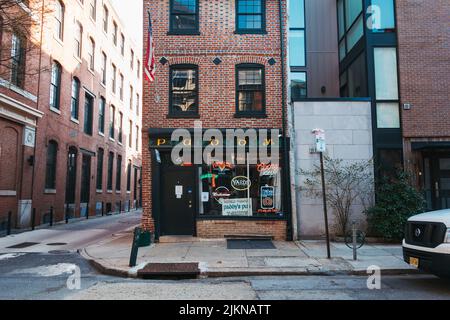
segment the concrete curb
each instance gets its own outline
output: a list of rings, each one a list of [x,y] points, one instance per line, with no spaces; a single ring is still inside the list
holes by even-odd
[[[233,270],[229,271],[223,270],[211,271],[204,271],[200,273],[199,278],[216,278],[262,276],[339,276],[337,275],[346,276],[352,275],[355,276],[367,276],[367,272],[364,270],[355,270],[311,271],[296,271],[288,270],[284,271],[264,270],[257,271],[253,270],[249,271],[243,270]],[[138,276],[136,268],[131,268],[129,270],[125,270],[106,265],[92,257],[89,254],[85,249],[79,250],[79,254],[90,263],[90,265],[100,273],[106,275],[124,278],[137,278],[142,279],[142,276]],[[421,270],[411,269],[382,269],[381,271],[382,275],[413,275],[420,274]],[[131,271],[134,269],[135,272]]]

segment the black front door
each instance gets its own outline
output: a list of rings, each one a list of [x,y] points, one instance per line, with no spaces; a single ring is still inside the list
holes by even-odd
[[[195,211],[196,205],[195,172],[194,167],[167,167],[162,170],[161,208],[162,206],[161,223],[161,235],[194,235],[195,229]]]
[[[77,156],[77,152],[76,148],[71,147],[69,150],[68,155],[67,169],[66,192],[66,201],[65,199],[66,204],[74,204],[75,202],[75,197],[76,175]]]
[[[88,203],[89,201],[90,191],[90,187],[91,165],[91,156],[86,154],[83,154],[82,161],[82,167],[81,188],[81,203]]]
[[[435,153],[429,153],[424,157],[425,175],[425,184],[427,205],[429,210],[437,210],[450,208],[450,153],[444,152],[437,152]]]

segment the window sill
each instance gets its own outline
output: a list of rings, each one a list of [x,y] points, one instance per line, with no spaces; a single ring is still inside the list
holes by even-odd
[[[71,122],[73,122],[79,125],[79,120],[75,119],[76,118],[71,117],[70,121],[71,119]]]
[[[165,117],[168,119],[176,119],[180,118],[193,119],[199,119],[200,117],[200,115],[198,114],[169,114]]]
[[[88,72],[90,72],[94,77],[95,75],[95,70],[93,70],[90,68],[88,68]]]
[[[234,116],[234,118],[268,118],[268,115],[264,113],[236,113]]]
[[[268,34],[266,30],[237,30],[233,32],[235,33],[233,34],[243,35],[247,34],[254,35],[264,35]]]
[[[103,190],[97,189],[96,192],[98,194],[102,194],[103,192]]]
[[[59,45],[64,46],[63,40],[61,39],[60,39],[54,35],[53,34],[53,38]]]
[[[107,89],[106,84],[101,81],[100,80],[100,85],[106,90]]]
[[[73,56],[76,61],[80,64],[82,64],[82,59],[79,57],[75,55]]]
[[[109,136],[109,141],[114,142],[115,142],[115,139],[110,137]]]
[[[127,194],[131,194],[131,191],[127,191]]]
[[[117,189],[115,193],[117,194],[121,194],[121,191],[117,191]]]
[[[99,135],[103,137],[105,137],[105,134],[101,132],[98,132],[98,136]]]
[[[51,111],[59,115],[61,115],[61,111],[58,109],[51,107],[50,106],[50,111]]]
[[[45,189],[44,192],[44,194],[56,194],[56,189]]]
[[[200,35],[202,34],[198,31],[171,31],[167,32],[167,35],[175,35],[180,36],[178,35],[185,36]]]
[[[112,190],[107,190],[108,195],[109,194],[112,194],[113,193]]]
[[[123,143],[119,141],[118,140],[118,145],[123,146]]]

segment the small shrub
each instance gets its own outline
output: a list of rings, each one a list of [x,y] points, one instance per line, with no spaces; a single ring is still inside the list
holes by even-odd
[[[376,204],[365,212],[368,217],[369,229],[377,236],[381,236],[390,240],[401,240],[404,236],[404,228],[408,218],[416,214],[423,212],[425,203],[423,196],[418,190],[414,188],[410,182],[410,177],[407,173],[400,171],[395,174],[394,177],[383,177],[376,186],[377,194]]]

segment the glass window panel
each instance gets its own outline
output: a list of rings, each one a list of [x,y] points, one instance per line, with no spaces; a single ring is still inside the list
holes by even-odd
[[[377,103],[377,128],[400,128],[400,124],[399,105],[398,103]]]
[[[345,18],[344,11],[344,0],[339,0],[338,5],[338,15],[339,33],[339,38],[340,38],[344,35],[345,31],[345,25],[344,16]]]
[[[367,81],[365,59],[365,52],[361,53],[357,59],[352,63],[348,69],[348,97],[365,97],[368,95],[367,90]]]
[[[261,29],[262,27],[262,19],[261,15],[240,15],[238,19],[238,28],[241,29]]]
[[[262,13],[262,5],[261,0],[239,0],[238,5],[238,13]]]
[[[346,25],[347,29],[348,30],[352,24],[362,11],[362,0],[345,0]]]
[[[304,0],[290,0],[289,17],[289,27],[292,28],[305,28],[305,19],[304,4]]]
[[[345,39],[344,39],[340,42],[339,47],[339,56],[341,62],[345,57],[346,55],[346,46]]]
[[[361,38],[364,34],[363,19],[362,15],[355,24],[350,30],[347,35],[347,52],[349,52],[356,44]]]
[[[173,15],[172,18],[172,24],[174,28],[175,29],[179,30],[194,29],[196,28],[196,16],[194,15]]]
[[[398,94],[397,60],[396,48],[375,48],[374,51],[375,75],[376,85],[376,96],[377,100],[397,100],[399,95]]]
[[[395,18],[394,1],[392,0],[372,0],[372,5],[374,6],[378,6],[380,10],[380,15],[379,28],[376,29],[378,30],[393,29],[395,28]]]
[[[291,99],[294,101],[308,97],[307,96],[307,92],[306,73],[304,72],[291,72],[291,77],[290,75],[291,81]]]
[[[291,30],[289,37],[289,52],[290,66],[305,66],[306,62],[305,45],[305,32],[302,30]]]
[[[173,12],[176,13],[180,13],[195,14],[196,12],[196,0],[174,0],[173,3]]]
[[[256,70],[240,70],[239,73],[239,85],[261,85],[262,83],[262,70],[258,69],[254,69]]]

